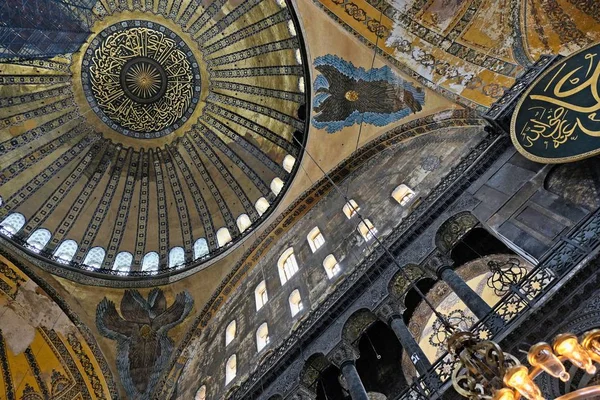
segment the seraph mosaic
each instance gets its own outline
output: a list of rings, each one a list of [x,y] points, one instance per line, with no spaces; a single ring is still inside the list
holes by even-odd
[[[314,66],[320,74],[316,77],[314,85],[315,95],[313,105],[316,114],[312,120],[315,128],[324,129],[329,133],[335,133],[346,127],[356,124],[365,123],[377,126],[383,126],[399,120],[407,116],[411,113],[416,113],[422,110],[425,100],[425,94],[422,89],[400,78],[387,66],[367,70],[361,67],[357,67],[351,62],[342,59],[334,55],[325,55],[315,59]]]
[[[161,371],[167,363],[174,346],[173,340],[168,337],[168,332],[186,318],[191,311],[194,301],[190,294],[186,292],[182,292],[177,295],[172,305],[168,308],[166,297],[161,289],[156,288],[151,291],[146,299],[136,290],[126,290],[120,305],[120,315],[116,309],[115,303],[105,298],[97,306],[96,322],[99,332],[104,336],[117,342],[117,369],[128,397],[132,399],[145,399],[149,398],[159,378]]]

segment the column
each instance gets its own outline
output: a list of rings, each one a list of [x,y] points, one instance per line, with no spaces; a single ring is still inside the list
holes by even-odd
[[[359,357],[358,351],[349,344],[342,342],[332,350],[328,357],[329,360],[340,369],[348,387],[352,400],[369,400],[367,393],[356,368],[355,362]]]

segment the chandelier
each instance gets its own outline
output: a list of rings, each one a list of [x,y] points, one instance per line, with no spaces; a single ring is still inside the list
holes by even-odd
[[[521,364],[518,359],[509,353],[505,353],[497,343],[490,340],[481,340],[470,332],[459,331],[452,334],[447,343],[449,351],[458,358],[458,367],[453,371],[452,382],[455,389],[461,396],[474,400],[514,400],[522,398],[530,400],[545,400],[534,379],[544,372],[565,382],[571,378],[564,365],[564,361],[570,361],[573,365],[589,374],[596,374],[595,362],[600,362],[600,328],[582,334],[581,341],[575,334],[567,333],[557,335],[552,344],[541,342],[530,347],[527,358],[531,368]],[[556,400],[587,399],[600,395],[600,384],[583,388],[556,398]]]

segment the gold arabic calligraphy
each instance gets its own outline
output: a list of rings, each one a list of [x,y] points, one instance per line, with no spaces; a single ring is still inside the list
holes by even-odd
[[[600,137],[600,118],[598,114],[600,110],[600,98],[598,85],[600,80],[600,58],[597,53],[586,53],[584,58],[589,63],[565,72],[568,63],[563,64],[553,76],[542,92],[547,93],[556,79],[564,73],[562,77],[554,85],[551,96],[543,94],[530,94],[529,98],[538,102],[526,110],[533,112],[534,116],[527,122],[521,131],[523,141],[522,145],[526,148],[531,147],[539,140],[543,141],[546,149],[551,142],[555,150],[569,140],[577,140],[579,132],[596,137]],[[576,76],[581,74],[587,66],[584,77]],[[548,105],[540,105],[540,103],[548,103]],[[593,128],[594,124],[598,128]]]
[[[98,105],[109,118],[124,128],[139,132],[158,132],[177,122],[187,111],[194,93],[194,78],[190,63],[184,52],[177,47],[177,43],[160,32],[146,28],[131,28],[109,35],[94,52],[90,68],[91,84],[93,93]],[[127,95],[123,86],[131,82],[131,73],[123,83],[121,75],[127,64],[135,63],[137,59],[144,60],[150,59],[164,74],[167,82],[165,90],[156,101],[145,103]],[[152,71],[158,80],[158,72]],[[135,92],[135,86],[129,90]],[[135,65],[131,70],[136,71]]]

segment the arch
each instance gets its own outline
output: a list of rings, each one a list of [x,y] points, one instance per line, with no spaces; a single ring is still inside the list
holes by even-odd
[[[281,190],[283,189],[284,183],[279,177],[275,177],[272,181],[270,185],[271,190],[276,196],[280,194]]]
[[[281,284],[283,286],[290,279],[295,275],[299,268],[295,257],[293,248],[290,247],[281,255],[278,261],[278,268]]]
[[[405,310],[403,314],[404,323],[408,323],[417,308],[423,300],[421,296],[414,287],[408,287],[408,289],[403,295]],[[423,295],[427,295],[431,289],[435,286],[437,282],[433,278],[425,277],[415,282],[415,286],[420,290]]]
[[[194,400],[206,400],[206,385],[202,385],[198,390],[196,393]]]
[[[544,184],[544,188],[548,191],[574,204],[589,210],[594,210],[600,207],[600,184],[599,161],[598,157],[594,157],[572,163],[563,164],[554,166],[547,175]]]
[[[378,319],[374,313],[367,309],[360,309],[353,313],[348,319],[345,323],[342,329],[342,338],[349,343],[355,343],[361,336],[372,324],[378,320]]]
[[[257,352],[261,352],[269,343],[270,341],[268,328],[268,324],[264,321],[259,327],[256,332],[256,338]]]
[[[199,238],[194,244],[193,250],[194,252],[194,260],[196,260],[205,256],[209,254],[209,250],[207,240],[204,238]]]
[[[159,268],[160,258],[158,253],[156,252],[148,252],[144,257],[142,261],[142,271],[157,271]]]
[[[300,313],[304,308],[302,300],[300,293],[298,289],[294,289],[291,293],[288,299],[288,300],[292,318],[293,317]]]
[[[113,264],[113,270],[124,272],[128,272],[130,269],[131,265],[133,261],[133,255],[128,252],[124,251],[119,253],[118,253]]]
[[[218,230],[216,234],[217,236],[217,242],[219,247],[223,247],[228,244],[233,240],[229,231],[226,227],[223,227]]]
[[[47,229],[41,228],[35,231],[31,234],[27,240],[27,244],[30,249],[35,252],[38,252],[44,249],[44,248],[51,238],[51,233]]]
[[[76,253],[78,248],[78,243],[74,240],[65,240],[57,248],[54,253],[54,257],[60,262],[68,263],[72,260]]]
[[[330,254],[325,258],[323,262],[323,266],[326,272],[329,279],[331,279],[338,275],[341,270],[341,269],[337,260],[333,254]]]
[[[507,246],[483,227],[474,227],[463,236],[451,249],[450,256],[454,262],[455,266],[459,266],[476,259],[493,254],[514,254]]]
[[[168,264],[169,268],[176,268],[184,265],[185,263],[185,250],[181,247],[175,247],[170,250],[169,255],[169,259]]]
[[[416,196],[416,193],[409,187],[405,184],[401,184],[394,189],[391,195],[401,206],[405,207],[409,205]]]
[[[415,282],[419,280],[424,275],[422,271],[418,265],[412,264],[407,265],[403,266],[403,272],[398,271],[392,278],[389,283],[388,288],[388,292],[398,299],[402,299],[404,295],[411,287],[411,282]]]
[[[269,202],[263,196],[256,201],[255,206],[256,209],[259,215],[261,216],[267,211],[270,206]]]
[[[12,213],[5,218],[0,224],[3,233],[10,237],[11,237],[20,231],[25,224],[26,220],[22,214],[18,213]]]
[[[377,230],[373,224],[369,219],[364,219],[364,221],[362,221],[358,224],[358,228],[357,228],[362,237],[367,241],[368,241],[374,238],[377,233]]]
[[[440,225],[435,236],[435,244],[438,249],[445,253],[448,253],[462,237],[479,224],[479,220],[474,215],[467,211],[453,215]]]
[[[317,251],[319,248],[325,244],[325,240],[323,235],[318,227],[314,227],[309,233],[307,236],[307,240],[311,249],[313,253]]]
[[[266,284],[265,280],[262,280],[256,287],[254,292],[255,294],[255,299],[256,309],[257,311],[261,309],[267,302],[268,300],[268,296]]]
[[[237,219],[236,223],[240,233],[242,233],[248,229],[251,226],[252,222],[247,214],[241,214]]]
[[[95,247],[90,249],[87,254],[83,262],[84,265],[95,268],[99,268],[101,267],[105,257],[105,250],[101,247]]]
[[[235,338],[236,334],[237,326],[236,320],[234,319],[227,325],[225,333],[225,344],[226,346],[230,344]]]
[[[235,379],[237,372],[237,358],[235,354],[234,354],[229,357],[229,358],[226,363],[225,370],[225,382],[226,386],[228,384]]]
[[[348,219],[351,219],[359,210],[360,212],[360,208],[356,201],[352,199],[349,199],[345,204],[342,209],[343,213],[345,214]]]
[[[291,173],[295,164],[296,160],[294,156],[287,154],[289,155],[286,155],[282,162],[284,170],[285,170],[289,173]],[[290,19],[289,24],[291,30],[293,27],[293,23]]]

